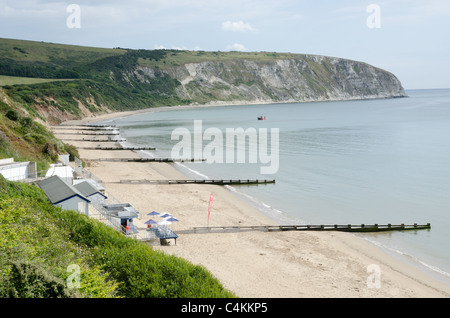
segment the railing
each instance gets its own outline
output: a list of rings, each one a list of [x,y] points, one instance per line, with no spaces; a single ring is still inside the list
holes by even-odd
[[[48,170],[40,170],[42,171],[37,171],[35,176],[33,177],[26,177],[22,174],[13,176],[8,176],[7,180],[11,181],[27,183],[30,183],[38,181],[44,179],[46,175],[47,171]]]
[[[136,233],[128,233],[127,229],[123,225],[112,222],[113,215],[112,217],[109,212],[100,204],[90,204],[90,208],[89,215],[90,217],[95,218],[116,230],[121,233],[126,235],[131,238],[134,238],[140,241],[146,241],[156,239],[156,237],[154,233],[150,231],[139,231]]]

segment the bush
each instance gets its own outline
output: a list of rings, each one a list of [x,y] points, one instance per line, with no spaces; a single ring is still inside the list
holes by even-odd
[[[7,118],[13,121],[17,121],[19,119],[19,115],[17,111],[13,109],[11,109],[7,111],[5,115]]]
[[[15,298],[68,298],[76,296],[76,293],[72,290],[68,289],[64,281],[54,276],[50,273],[40,266],[24,261],[11,261],[10,278],[5,289],[8,297]]]
[[[75,157],[80,158],[80,156],[78,150],[75,146],[68,144],[64,144],[64,149],[69,155],[69,160],[73,162]]]

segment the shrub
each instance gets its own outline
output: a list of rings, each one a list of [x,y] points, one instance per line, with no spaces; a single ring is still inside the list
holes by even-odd
[[[19,119],[19,115],[17,111],[13,109],[11,109],[7,111],[5,115],[7,118],[13,121],[17,121]]]
[[[8,297],[15,298],[65,298],[74,297],[77,293],[67,288],[64,281],[54,276],[42,267],[25,261],[11,261],[10,278],[5,289]]]

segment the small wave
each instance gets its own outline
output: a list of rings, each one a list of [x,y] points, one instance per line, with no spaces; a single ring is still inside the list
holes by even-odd
[[[145,150],[140,150],[138,154],[142,157],[145,158],[155,158],[155,156],[151,153]]]
[[[277,209],[272,206],[265,203],[257,198],[242,192],[238,190],[233,186],[225,185],[226,188],[254,206],[255,208],[263,214],[282,224],[290,224],[294,223],[299,224],[303,223],[290,217],[282,211]]]
[[[127,148],[135,147],[137,146],[127,141],[120,141],[119,143],[122,147]],[[120,135],[119,134],[120,138],[124,138]]]
[[[237,190],[236,188],[229,185],[223,186],[228,190],[255,207],[259,211],[263,214],[283,224],[292,224],[293,220],[282,211],[275,208],[252,196]],[[210,179],[210,177],[196,170],[192,169],[181,163],[175,162],[176,166],[178,166],[179,170],[188,174],[192,174],[200,177],[204,179]],[[301,221],[296,223],[302,223]]]
[[[206,179],[210,179],[209,177],[201,173],[200,172],[190,168],[179,162],[175,162],[176,166],[177,165],[183,169],[184,169],[195,175],[199,176]]]
[[[385,245],[378,241],[364,237],[365,240],[376,246],[380,248],[394,253],[401,256],[402,257],[409,259],[413,261],[413,263],[422,265],[422,266],[431,271],[439,274],[447,278],[450,278],[450,273],[447,272],[435,266],[431,265],[420,259],[401,250],[388,246]]]

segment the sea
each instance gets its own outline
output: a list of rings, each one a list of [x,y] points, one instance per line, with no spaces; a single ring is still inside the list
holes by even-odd
[[[450,89],[406,90],[408,97],[403,98],[252,105],[190,107],[143,113],[101,122],[118,126],[127,146],[152,146],[157,150],[138,152],[142,157],[169,158],[183,145],[187,155],[191,142],[191,156],[204,154],[214,155],[215,161],[178,162],[173,165],[191,179],[274,179],[275,184],[227,186],[235,195],[247,201],[264,214],[283,224],[431,224],[431,229],[354,234],[382,248],[387,253],[450,285]],[[241,145],[226,132],[239,130],[255,134],[259,138],[249,138]],[[263,173],[261,167],[269,167],[269,157],[274,168],[269,174]],[[247,156],[238,162],[238,152]],[[257,120],[260,115],[266,116],[266,120]],[[208,137],[208,132],[214,132],[214,137]]]

